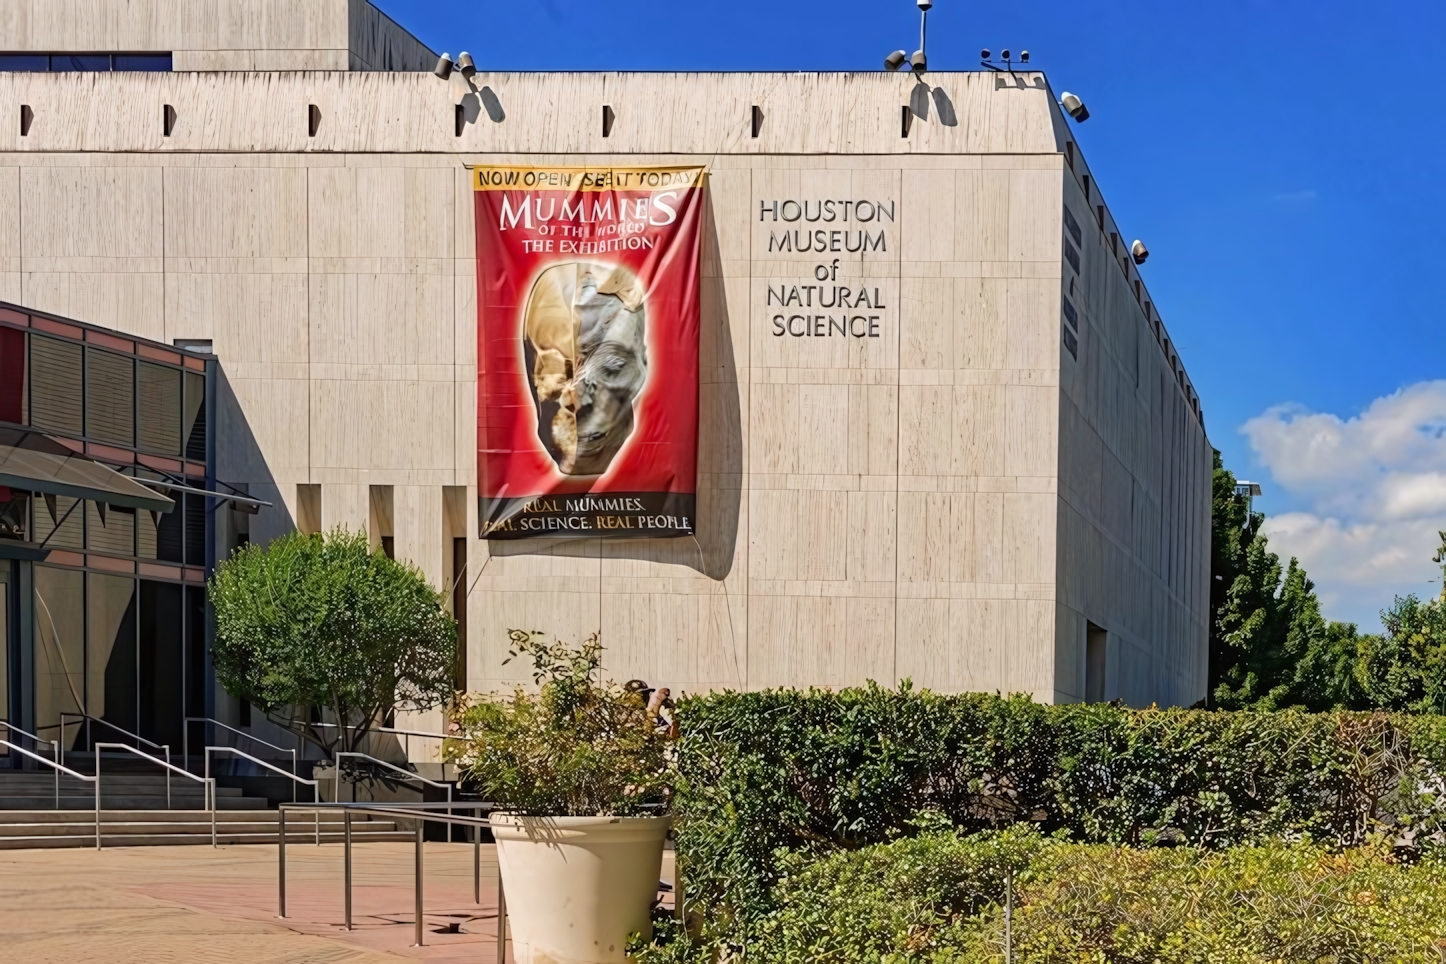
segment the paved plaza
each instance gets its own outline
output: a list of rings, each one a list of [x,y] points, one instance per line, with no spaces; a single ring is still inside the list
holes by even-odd
[[[481,852],[482,889],[480,905],[473,902],[473,849],[465,844],[427,843],[425,853],[425,947],[414,947],[413,844],[371,842],[354,848],[353,931],[343,930],[343,852],[340,844],[292,844],[288,846],[288,920],[277,920],[277,855],[275,845],[209,846],[0,851],[0,907],[4,907],[4,939],[0,943],[0,964],[171,964],[382,964],[407,958],[432,962],[495,962],[497,893],[495,851],[488,845]]]

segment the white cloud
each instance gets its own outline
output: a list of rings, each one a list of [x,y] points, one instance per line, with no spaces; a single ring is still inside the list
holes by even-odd
[[[1347,419],[1290,405],[1274,407],[1245,423],[1241,430],[1275,482],[1305,508],[1268,518],[1264,530],[1281,557],[1297,556],[1316,583],[1327,615],[1376,628],[1376,613],[1397,594],[1435,595],[1440,585],[1427,583],[1441,574],[1429,558],[1439,544],[1438,530],[1446,529],[1446,381],[1421,382],[1376,400],[1358,415]]]

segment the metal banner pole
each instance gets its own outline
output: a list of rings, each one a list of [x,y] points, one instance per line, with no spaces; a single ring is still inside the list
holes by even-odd
[[[419,817],[415,833],[415,937],[414,946],[423,946],[423,886],[424,852],[423,845],[425,821]]]
[[[287,917],[286,899],[286,809],[278,809],[278,816],[278,917],[283,919]]]
[[[349,931],[352,927],[352,877],[353,873],[352,852],[352,814],[348,809],[344,814],[344,901],[345,929]]]

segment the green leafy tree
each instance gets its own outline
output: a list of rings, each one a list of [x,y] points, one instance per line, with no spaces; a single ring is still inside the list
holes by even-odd
[[[1414,594],[1396,598],[1392,606],[1382,613],[1383,634],[1363,636],[1359,641],[1354,666],[1354,680],[1369,706],[1413,712],[1446,714],[1446,588],[1435,600],[1421,601]],[[1446,532],[1438,533],[1443,545],[1432,558],[1439,564],[1446,562]]]
[[[1272,709],[1298,705],[1317,710],[1360,702],[1353,670],[1357,635],[1354,625],[1329,622],[1322,616],[1314,584],[1294,557],[1284,568],[1262,532],[1263,514],[1250,511],[1246,500],[1235,492],[1236,480],[1216,451],[1213,480],[1210,666],[1212,706],[1230,709]]]
[[[452,698],[452,673],[456,644],[456,624],[443,607],[443,598],[416,568],[370,550],[366,534],[337,529],[324,536],[290,533],[264,547],[244,546],[218,567],[208,587],[217,618],[213,658],[217,677],[230,695],[242,698],[325,751],[353,750],[390,710],[425,710]],[[334,727],[318,726],[312,708],[328,710]]]

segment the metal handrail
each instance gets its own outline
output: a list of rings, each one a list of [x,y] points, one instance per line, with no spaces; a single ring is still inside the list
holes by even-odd
[[[497,809],[497,804],[485,802],[468,802],[461,807],[476,812],[476,817],[457,816],[450,812],[451,800],[446,804],[434,803],[389,805],[370,803],[281,804],[278,809],[278,918],[286,919],[286,816],[289,810],[295,812],[342,810],[344,823],[344,925],[346,930],[352,930],[352,813],[373,814],[416,821],[414,899],[415,908],[414,946],[420,947],[424,945],[423,874],[423,829],[427,821],[446,824],[450,839],[450,827],[457,825],[474,827],[474,903],[480,905],[480,851],[481,829],[490,827],[490,822],[480,814],[485,810]],[[499,964],[505,962],[507,923],[506,901],[499,862],[498,874],[497,957]],[[443,806],[450,808],[445,816],[417,811]]]
[[[297,750],[293,748],[283,748],[210,717],[183,717],[183,765],[189,766],[189,722],[205,722],[213,724],[259,744],[282,752],[291,754],[292,762],[292,775],[298,776]]]
[[[46,740],[6,721],[0,720],[0,726],[4,726],[7,731],[13,731],[31,739],[38,746],[44,743],[50,743],[54,763],[59,764],[61,760],[60,740]],[[60,810],[60,773],[58,769],[55,774],[54,798],[55,809]]]
[[[99,723],[119,733],[155,748],[164,750],[166,754],[166,761],[169,766],[170,754],[170,748],[168,744],[160,744],[136,734],[109,721],[83,713],[65,711],[58,714],[59,723],[54,725],[60,728],[61,738],[63,742],[67,717],[75,718],[86,722],[88,739],[93,742],[93,736],[89,732],[92,723]],[[53,728],[50,726],[36,728],[41,729]]]
[[[206,746],[204,752],[206,778],[210,778],[210,768],[211,752],[217,752],[232,753],[288,778],[293,781],[293,803],[295,803],[295,787],[297,783],[306,784],[313,788],[313,803],[318,802],[319,781],[302,778],[293,773],[289,773],[274,765],[235,748],[216,746]]]
[[[336,801],[340,802],[339,786],[341,777],[341,759],[348,756],[361,758],[382,766],[426,785],[446,790],[449,809],[452,801],[452,784],[434,781],[408,770],[358,751],[343,751],[334,755],[336,771],[334,782],[334,794]],[[351,782],[352,803],[355,803],[356,781],[354,778]]]
[[[38,753],[33,753],[16,743],[12,743],[8,740],[0,740],[0,746],[5,746],[24,754],[28,757],[55,769],[55,809],[61,809],[61,772],[67,773],[83,780],[93,780],[95,776],[86,776],[82,773],[78,773],[70,767],[63,765],[57,755],[55,760],[47,760]],[[59,755],[59,741],[51,740],[51,749]],[[15,728],[27,736],[31,735],[17,727]]]
[[[210,803],[212,842],[214,847],[216,834],[215,823],[215,779],[199,777],[182,768],[175,766],[168,761],[163,761],[127,744],[102,742],[93,744],[95,757],[96,797],[96,808],[99,813],[101,786],[101,749],[122,749],[165,768],[167,775],[167,810],[171,809],[170,773],[175,772],[203,784],[205,799]],[[97,835],[97,849],[100,849],[99,833]]]

